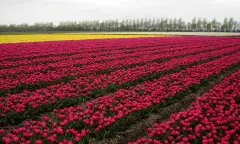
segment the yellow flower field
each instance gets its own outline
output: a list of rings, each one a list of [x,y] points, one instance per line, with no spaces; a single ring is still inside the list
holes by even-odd
[[[133,35],[127,34],[129,35],[120,34],[122,35],[106,34],[30,34],[26,35],[0,35],[0,44],[9,43],[17,43],[34,42],[38,42],[51,41],[55,41],[74,40],[80,40],[97,39],[104,39],[123,38],[133,38],[152,37],[166,37],[166,35]]]

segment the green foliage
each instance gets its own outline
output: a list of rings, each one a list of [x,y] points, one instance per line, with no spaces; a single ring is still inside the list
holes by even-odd
[[[154,19],[156,18],[134,19],[125,19],[120,22],[117,20],[110,20],[100,21],[96,20],[78,21],[80,22],[72,21],[61,21],[58,25],[54,26],[52,22],[42,23],[36,23],[32,25],[24,24],[17,25],[13,24],[9,25],[0,25],[0,33],[8,33],[17,34],[18,32],[33,33],[43,33],[66,32],[70,32],[77,31],[86,32],[109,31],[208,31],[240,31],[239,22],[235,21],[232,17],[230,18],[225,18],[222,24],[215,19],[209,21],[205,18],[203,19],[194,17],[191,22],[184,22],[181,17],[179,18],[160,18]]]

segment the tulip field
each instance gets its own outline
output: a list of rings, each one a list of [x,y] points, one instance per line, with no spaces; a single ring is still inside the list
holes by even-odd
[[[110,39],[129,38],[135,38],[154,37],[165,37],[168,35],[160,34],[162,35],[144,34],[133,34],[129,33],[131,34],[34,34],[16,35],[0,35],[0,44],[9,43],[18,43],[35,42],[39,42],[54,41],[79,40],[84,40],[105,39]]]
[[[87,143],[109,143],[113,140],[118,138],[134,126],[154,115],[169,108],[169,107],[207,87],[210,87],[200,95],[185,109],[172,114],[163,121],[155,121],[148,125],[143,132],[134,131],[135,136],[115,143],[144,144],[170,144],[178,143],[182,144],[199,143],[210,144],[214,143],[231,144],[240,144],[240,38],[232,37],[180,36],[176,37],[143,35],[139,36],[135,35],[112,35],[99,36],[57,35],[20,36],[0,36],[0,143],[10,144],[14,143],[19,144],[44,144],[55,143],[64,144]]]

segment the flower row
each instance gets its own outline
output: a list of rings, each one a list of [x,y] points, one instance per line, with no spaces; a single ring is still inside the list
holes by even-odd
[[[72,141],[73,143],[77,143],[83,140],[87,136],[94,133],[98,134],[101,131],[115,124],[134,113],[153,107],[160,104],[163,104],[167,101],[174,98],[176,94],[188,90],[192,85],[200,84],[202,80],[209,78],[212,76],[220,74],[224,70],[228,69],[240,63],[239,52],[207,63],[192,67],[177,73],[167,75],[153,81],[146,81],[142,84],[140,84],[135,87],[127,89],[122,89],[112,94],[100,97],[94,100],[88,102],[82,106],[71,107],[57,110],[54,110],[52,114],[48,115],[42,116],[42,121],[26,121],[23,127],[16,128],[7,133],[0,131],[5,136],[1,139],[7,143],[15,142],[16,143],[29,143],[38,141],[39,143],[43,142],[44,143],[49,142],[51,143]]]
[[[158,43],[159,39],[148,39],[149,40],[147,43],[147,39],[141,39],[140,38],[138,42],[137,39],[119,39],[117,40],[107,40],[85,41],[72,41],[56,42],[36,43],[16,44],[12,44],[0,45],[0,50],[2,51],[1,55],[2,55],[4,61],[12,61],[28,59],[33,59],[42,57],[46,57],[62,55],[73,55],[82,51],[85,53],[100,53],[98,52],[117,50],[132,49],[135,47],[133,46],[140,47],[146,47],[153,46],[157,45],[154,43],[161,44],[168,41],[161,40]],[[10,52],[9,56],[6,55]]]
[[[63,104],[66,99],[70,100],[75,102],[84,97],[89,97],[94,91],[98,90],[103,90],[114,85],[119,86],[125,85],[129,83],[133,83],[139,79],[152,75],[173,70],[190,65],[195,63],[214,58],[235,52],[240,50],[240,47],[233,47],[231,48],[218,50],[205,53],[202,53],[179,58],[174,58],[169,61],[161,63],[152,63],[145,65],[124,70],[118,70],[109,74],[109,75],[104,74],[98,75],[90,75],[85,77],[81,77],[66,84],[61,84],[52,86],[34,91],[33,92],[25,91],[23,93],[10,95],[10,93],[7,98],[3,98],[0,104],[0,114],[9,114],[15,115],[16,114],[11,112],[25,113],[26,115],[26,111],[32,111],[37,109],[41,107],[46,107],[56,105],[56,107]]]
[[[31,59],[41,57],[46,57],[55,56],[63,54],[73,55],[75,53],[83,51],[91,53],[95,52],[110,51],[117,49],[119,50],[124,49],[132,49],[135,47],[147,47],[159,45],[168,45],[186,43],[198,42],[205,41],[219,41],[217,40],[226,41],[237,41],[231,38],[227,39],[206,38],[174,37],[170,38],[154,38],[132,39],[111,39],[107,40],[73,41],[54,42],[36,43],[14,44],[0,44],[0,48],[1,54],[0,52],[1,59],[5,61],[12,60],[18,60]]]
[[[202,97],[198,98],[196,102],[192,103],[191,107],[186,111],[177,113],[172,115],[170,119],[166,122],[158,124],[159,123],[155,123],[152,128],[147,128],[148,134],[148,138],[141,138],[131,144],[142,144],[147,143],[151,144],[170,143],[178,143],[182,144],[199,143],[207,144],[214,143],[227,143],[240,144],[240,119],[239,115],[240,109],[239,103],[240,89],[240,69],[238,72],[225,79],[221,84],[217,85]]]
[[[208,42],[202,41],[199,40],[198,42],[192,41],[188,42],[187,40],[185,43],[181,43],[177,41],[171,44],[168,43],[163,41],[159,41],[159,43],[157,43],[153,44],[150,40],[150,42],[145,42],[145,45],[141,44],[142,43],[132,46],[133,47],[125,46],[126,47],[121,46],[120,42],[118,46],[113,46],[109,48],[107,44],[105,47],[98,48],[96,45],[97,48],[82,48],[78,46],[77,48],[71,47],[70,46],[65,48],[67,50],[58,50],[58,49],[61,45],[54,44],[51,48],[51,49],[55,49],[56,55],[54,54],[48,54],[43,51],[42,53],[43,54],[38,57],[33,54],[28,54],[29,57],[26,57],[26,59],[21,59],[7,60],[3,61],[0,66],[4,68],[7,68],[8,66],[15,67],[23,65],[33,65],[36,63],[46,63],[52,60],[60,60],[60,58],[64,58],[64,59],[68,58],[77,59],[83,58],[104,56],[116,54],[122,54],[131,52],[132,53],[137,51],[139,52],[143,50],[144,51],[148,51],[156,49],[157,46],[158,50],[160,48],[169,48],[180,47],[197,45],[202,44],[210,44],[214,45],[227,43],[231,42],[233,43],[238,42],[235,40],[223,41],[215,41],[211,39],[210,38]],[[130,44],[135,42],[133,42],[129,41]],[[108,44],[107,41],[104,43]],[[43,58],[47,59],[45,60],[45,62]],[[19,50],[14,50],[17,51]]]
[[[31,34],[27,35],[23,34],[25,35],[1,35],[0,38],[0,44],[5,43],[20,43],[37,42],[56,41],[76,40],[88,40],[103,39],[107,39],[132,38],[142,38],[161,37],[167,37],[167,35],[163,35],[137,34],[138,35],[134,34],[33,34],[35,35]]]
[[[94,57],[92,58],[97,58],[100,56],[106,56],[116,54],[121,54],[128,53],[132,52],[132,53],[137,51],[136,47],[132,47],[130,48],[126,47],[114,46],[115,49],[108,49],[108,47],[98,48],[87,48],[83,49],[80,47],[75,48],[67,47],[66,50],[59,50],[61,51],[56,53],[58,54],[49,54],[45,52],[42,52],[42,55],[36,56],[33,54],[28,54],[29,57],[22,59],[17,58],[3,61],[3,62],[0,66],[4,67],[2,68],[20,67],[18,66],[29,65],[35,65],[35,63],[50,63],[51,61],[55,61],[57,62],[62,60],[75,59],[89,58]],[[157,45],[156,46],[152,44],[153,45],[139,45],[137,46],[140,51],[145,50],[151,47],[155,48]],[[51,48],[56,51],[61,45],[54,45],[55,46]]]
[[[187,55],[206,51],[214,50],[240,44],[240,42],[237,43],[225,44],[224,44],[217,46],[219,47],[214,46],[202,47],[203,48],[196,47],[192,47],[182,48],[182,50],[165,52],[165,53],[161,52],[161,48],[156,54],[156,51],[153,55],[151,52],[147,53],[146,54],[139,57],[130,57],[123,59],[112,61],[100,63],[95,63],[87,65],[84,65],[80,67],[75,67],[74,64],[78,64],[73,62],[73,64],[70,63],[71,61],[67,64],[63,62],[62,65],[67,67],[62,68],[58,68],[53,71],[48,71],[44,73],[38,72],[33,73],[29,74],[22,73],[17,75],[14,75],[14,77],[10,76],[6,76],[2,78],[0,78],[0,84],[1,82],[0,89],[2,90],[6,90],[10,89],[15,88],[20,85],[33,85],[50,82],[54,82],[59,79],[72,76],[76,76],[79,77],[84,75],[88,75],[100,72],[109,71],[119,69],[133,65],[139,65],[150,62],[158,60],[162,60],[172,58],[174,57]],[[40,65],[40,70],[45,68],[42,68]],[[11,69],[8,70],[11,71]],[[80,64],[82,63],[77,63]]]
[[[138,48],[134,50],[124,50],[120,53],[116,50],[115,50],[110,53],[106,53],[105,51],[105,54],[99,53],[95,53],[91,54],[82,52],[81,54],[66,56],[62,56],[46,58],[42,58],[33,60],[9,61],[8,61],[2,65],[4,65],[11,66],[21,65],[18,67],[9,69],[9,68],[5,69],[4,66],[3,66],[4,70],[0,70],[0,74],[1,74],[3,78],[5,75],[14,75],[20,73],[29,73],[47,71],[45,70],[52,69],[65,68],[67,64],[73,66],[80,65],[84,65],[96,63],[101,63],[109,61],[114,61],[122,59],[131,58],[135,58],[140,57],[144,55],[152,55],[165,52],[169,52],[178,50],[182,50],[186,48],[192,47],[193,49],[193,46],[186,47],[188,46],[186,45],[180,45],[180,49],[178,44],[178,46],[169,48],[168,46],[159,47],[159,46],[154,47],[142,48]],[[205,44],[205,45],[201,44],[203,45],[199,45],[196,47],[205,47],[210,46]],[[29,65],[28,63],[33,63],[33,65]],[[213,45],[215,44],[210,44]]]
[[[170,43],[168,41],[160,40],[153,42],[155,40],[149,39],[149,41],[144,41],[140,40],[136,43],[135,39],[126,41],[122,42],[122,40],[114,41],[114,45],[110,43],[113,41],[108,41],[104,40],[100,41],[103,45],[102,47],[98,42],[95,47],[87,45],[82,47],[81,48],[81,44],[85,44],[86,42],[78,43],[80,42],[75,42],[69,43],[71,42],[53,43],[48,44],[43,43],[27,45],[22,44],[18,44],[10,45],[6,48],[5,48],[0,52],[3,54],[2,58],[2,62],[0,65],[3,69],[4,68],[18,67],[22,65],[35,65],[35,63],[47,63],[51,62],[56,61],[56,62],[61,60],[60,58],[77,59],[83,58],[94,57],[104,56],[116,54],[126,53],[144,50],[151,50],[152,47],[158,47],[162,48],[167,47],[183,47],[187,45],[194,45],[198,43],[203,43],[207,44],[212,43],[220,43],[214,39],[209,39],[208,42],[202,41],[201,39],[195,40],[186,40],[184,43],[179,39],[170,38],[174,42]],[[25,53],[15,57],[11,57],[10,55],[8,49],[12,49],[17,52],[21,53],[21,51],[25,52]],[[31,53],[27,52],[35,48],[33,47],[38,47],[37,51]],[[235,38],[228,41],[234,43],[236,42]],[[46,49],[50,49],[52,52],[50,53],[46,52]],[[222,43],[227,43],[225,40],[221,40]],[[5,54],[5,51],[8,52],[9,55]],[[17,46],[22,49],[16,49]],[[28,49],[24,49],[26,46]],[[25,57],[22,56],[25,55]],[[1,44],[0,47],[1,49]]]

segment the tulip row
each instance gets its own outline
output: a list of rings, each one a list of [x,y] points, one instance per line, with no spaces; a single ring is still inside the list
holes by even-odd
[[[224,49],[193,55],[188,56],[181,58],[176,58],[166,62],[160,63],[151,63],[146,65],[128,69],[126,70],[118,70],[109,74],[109,75],[104,74],[98,75],[92,75],[84,77],[81,77],[66,84],[61,84],[52,86],[34,91],[33,92],[25,91],[23,93],[10,95],[9,94],[7,98],[3,98],[0,104],[0,114],[9,117],[4,121],[14,120],[27,119],[23,117],[28,117],[30,112],[34,112],[34,115],[36,115],[42,111],[41,109],[50,110],[61,105],[62,108],[67,101],[67,106],[68,106],[79,102],[84,100],[92,96],[97,97],[95,96],[101,95],[105,91],[109,92],[115,89],[116,90],[125,86],[129,86],[136,82],[142,82],[140,81],[156,78],[164,72],[171,71],[200,62],[228,54],[230,54],[240,50],[240,47],[231,47],[233,48]]]
[[[35,65],[35,63],[52,63],[52,61],[56,61],[56,62],[64,60],[74,59],[91,58],[95,58],[101,56],[106,56],[116,54],[118,54],[133,53],[139,50],[135,49],[118,49],[118,47],[113,50],[106,50],[103,48],[97,48],[102,50],[100,51],[94,51],[91,49],[82,49],[84,50],[78,49],[68,49],[68,52],[64,51],[62,49],[61,53],[59,53],[56,55],[48,55],[44,54],[43,56],[30,58],[22,59],[8,60],[2,62],[1,67],[6,68],[17,67],[25,65]],[[142,46],[140,44],[139,51],[151,50],[149,46]],[[60,46],[56,45],[53,49],[56,49]],[[156,49],[156,46],[150,46],[152,47]],[[69,53],[70,50],[71,53]]]
[[[42,121],[25,121],[24,126],[12,130],[11,132],[6,133],[3,131],[0,132],[5,136],[1,139],[6,143],[14,142],[17,143],[29,143],[33,142],[44,143],[48,142],[52,143],[61,142],[63,143],[71,141],[75,143],[83,142],[84,138],[89,135],[102,133],[100,131],[104,132],[105,129],[109,128],[113,125],[117,125],[118,122],[132,116],[135,113],[163,104],[172,99],[180,92],[186,91],[194,85],[199,85],[204,80],[220,73],[224,70],[228,69],[238,64],[239,65],[240,60],[239,56],[240,52],[235,53],[213,61],[189,68],[177,73],[167,75],[153,81],[146,81],[142,84],[140,84],[135,87],[127,89],[122,89],[112,94],[100,97],[94,100],[88,102],[83,106],[72,107],[56,110],[56,109],[49,115],[42,116]]]
[[[75,55],[67,56],[61,56],[53,58],[54,57],[46,58],[42,58],[33,60],[13,61],[15,62],[9,61],[4,62],[6,63],[2,63],[2,65],[13,66],[19,65],[19,67],[9,69],[4,66],[1,66],[5,69],[1,70],[0,71],[0,75],[1,73],[2,77],[6,75],[13,75],[24,72],[25,73],[39,72],[54,68],[54,69],[67,67],[63,64],[69,63],[74,66],[79,65],[84,65],[88,64],[99,63],[121,59],[140,57],[140,56],[147,55],[147,56],[156,54],[160,53],[184,50],[184,49],[189,48],[195,48],[212,46],[218,44],[218,45],[222,44],[226,44],[226,41],[225,43],[221,43],[217,42],[219,43],[207,44],[197,44],[197,46],[193,46],[188,44],[184,45],[179,45],[169,48],[168,46],[164,46],[160,47],[159,46],[144,48],[140,48],[133,50],[123,50],[119,54],[119,51],[115,50],[113,52],[104,54],[96,53],[88,54],[90,53],[83,53]],[[50,63],[44,63],[49,61],[54,61]],[[26,63],[33,63],[33,65],[29,65]]]
[[[83,58],[93,57],[95,58],[100,56],[104,56],[120,54],[125,53],[132,53],[136,51],[140,51],[144,50],[145,51],[149,51],[153,49],[157,49],[155,48],[160,45],[161,46],[157,48],[168,48],[181,47],[197,45],[201,44],[216,45],[229,43],[233,43],[237,42],[235,39],[227,41],[221,40],[216,42],[210,39],[209,40],[208,42],[201,42],[201,41],[197,43],[195,42],[187,42],[187,40],[185,44],[174,43],[174,46],[169,45],[168,43],[163,43],[166,45],[161,44],[157,44],[153,46],[150,49],[150,46],[141,46],[141,45],[137,47],[135,46],[134,48],[121,50],[117,50],[117,46],[115,49],[108,51],[103,48],[101,48],[102,52],[97,52],[91,53],[88,48],[87,51],[83,51],[82,49],[80,53],[79,51],[81,50],[73,51],[69,56],[68,52],[73,50],[68,48],[67,51],[62,51],[62,55],[53,57],[53,53],[52,55],[41,57],[43,58],[27,60],[19,59],[19,61],[3,61],[0,65],[0,67],[5,68],[18,67],[22,65],[35,65],[41,63],[45,64],[50,62],[50,63],[66,60],[71,60]],[[59,46],[59,45],[56,44],[56,46],[52,48],[57,50]],[[51,56],[50,57],[50,58],[47,57]]]
[[[63,55],[73,55],[81,53],[81,52],[86,53],[93,53],[110,52],[113,50],[119,50],[117,51],[126,50],[130,50],[135,48],[156,46],[166,44],[168,44],[168,41],[172,42],[172,39],[168,40],[150,39],[139,39],[139,42],[135,39],[120,39],[118,40],[108,40],[86,41],[70,41],[58,42],[36,43],[18,44],[14,44],[0,45],[0,50],[3,51],[2,54],[2,59],[5,61],[15,61],[19,60],[32,59],[46,57],[55,57]],[[9,56],[5,55],[9,53],[10,53]],[[178,43],[177,41],[176,44]]]
[[[0,78],[0,82],[1,84],[0,89],[3,90],[7,90],[19,87],[22,89],[22,84],[25,88],[29,85],[36,85],[45,83],[54,82],[57,80],[68,77],[77,76],[77,77],[85,75],[88,75],[100,72],[104,72],[104,73],[131,66],[145,64],[143,63],[148,63],[153,61],[157,61],[171,58],[181,56],[207,51],[214,50],[221,48],[232,47],[230,46],[239,45],[240,41],[235,43],[225,44],[219,45],[216,49],[216,46],[212,46],[204,47],[200,49],[199,47],[195,47],[181,48],[184,50],[176,51],[171,51],[164,53],[163,52],[164,50],[168,51],[168,49],[158,50],[158,52],[154,52],[154,54],[151,52],[145,54],[147,55],[143,55],[138,57],[127,57],[124,59],[100,63],[95,63],[87,65],[82,65],[81,67],[77,67],[73,66],[77,64],[82,64],[78,61],[76,62],[70,61],[67,64],[64,62],[58,65],[64,67],[62,68],[58,68],[52,71],[48,71],[44,73],[38,72],[27,74],[23,73],[16,75],[14,75],[14,77],[9,76],[5,76],[2,78]],[[35,69],[30,69],[30,71],[35,71]],[[45,69],[40,67],[39,69]],[[8,70],[11,71],[11,69]],[[14,73],[16,72],[11,72]]]
[[[155,47],[160,46],[161,48],[168,47],[182,47],[185,45],[195,45],[196,41],[190,40],[192,41],[187,41],[187,39],[185,43],[180,43],[181,39],[171,38],[171,39],[175,40],[175,43],[170,44],[166,41],[160,40],[154,43],[150,40],[148,42],[144,41],[141,41],[136,44],[137,43],[133,41],[135,40],[129,41],[124,45],[123,46],[120,40],[119,41],[119,45],[113,46],[115,45],[110,45],[108,44],[112,42],[110,41],[102,41],[102,43],[107,45],[100,47],[100,48],[96,46],[94,47],[89,46],[87,47],[81,47],[80,43],[73,42],[69,44],[69,42],[62,42],[61,44],[49,43],[52,45],[49,45],[42,43],[37,44],[28,46],[16,44],[12,45],[10,45],[6,48],[3,46],[4,49],[2,50],[3,56],[2,64],[0,66],[3,68],[12,67],[16,67],[22,65],[34,65],[35,63],[39,63],[43,62],[45,63],[51,61],[51,60],[60,59],[58,58],[64,56],[67,58],[75,58],[76,55],[78,59],[79,58],[84,58],[94,56],[100,56],[124,53],[127,52],[131,52],[143,50],[149,49],[151,47]],[[6,56],[5,51],[9,52],[8,49],[12,49],[21,53],[21,51],[25,51],[27,54],[23,54],[18,56],[15,56],[15,58],[11,58],[11,56]],[[220,42],[215,40],[209,39],[209,42],[202,42],[199,38],[199,43],[204,43],[215,42],[213,43]],[[37,47],[38,52],[35,51],[31,53],[27,53],[26,51],[32,51],[30,50],[35,48],[33,47]],[[16,49],[16,45],[22,48],[26,47],[28,48],[27,50],[21,49]],[[50,49],[49,48],[54,51],[50,53],[46,52],[46,49]],[[233,39],[228,40],[233,43],[237,40]],[[52,59],[51,58],[46,60],[40,58],[49,58],[47,57],[52,57]],[[27,55],[24,58],[23,55]],[[227,42],[222,40],[222,42]],[[83,55],[78,55],[81,54]]]
[[[1,51],[0,55],[2,60],[14,60],[12,61],[20,60],[37,58],[62,55],[73,55],[82,51],[90,53],[106,51],[130,49],[144,47],[172,45],[191,43],[198,42],[216,41],[234,41],[237,39],[227,39],[205,38],[199,38],[193,37],[195,38],[187,37],[175,37],[170,38],[154,38],[132,39],[128,39],[106,40],[84,41],[75,41],[53,42],[37,43],[15,44],[0,44],[0,51]]]
[[[198,98],[197,102],[194,102],[190,108],[186,111],[177,113],[172,115],[170,119],[166,122],[159,124],[155,123],[152,128],[147,128],[148,134],[148,138],[141,138],[131,144],[142,144],[149,143],[147,144],[176,143],[182,144],[199,143],[205,144],[220,143],[225,143],[240,144],[240,119],[239,115],[240,109],[239,101],[240,97],[240,69],[238,72],[225,79],[221,84],[217,85],[202,97]]]
[[[150,46],[144,46],[137,48],[136,47],[132,49],[126,49],[120,50],[116,47],[114,50],[108,51],[105,50],[101,52],[95,52],[91,53],[88,48],[87,51],[75,52],[72,55],[66,54],[66,56],[60,55],[62,56],[55,56],[32,59],[33,60],[28,60],[8,61],[3,61],[0,65],[3,69],[7,68],[8,69],[12,67],[15,68],[22,66],[29,66],[39,64],[43,64],[54,63],[58,65],[58,64],[54,62],[64,61],[68,62],[68,60],[74,60],[85,59],[85,61],[95,62],[96,61],[100,61],[103,57],[106,61],[109,55],[109,59],[110,58],[114,57],[111,55],[118,56],[124,57],[120,55],[123,54],[131,54],[128,56],[137,56],[138,53],[148,52],[148,51],[168,49],[168,50],[169,51],[165,50],[166,52],[174,50],[174,49],[179,50],[187,46],[198,47],[203,47],[213,45],[227,44],[228,42],[235,43],[235,41],[224,42],[226,41],[221,42],[217,41],[218,42],[207,43],[199,42],[180,44],[177,43],[173,46],[166,45],[162,46],[154,46],[148,47]],[[27,69],[27,67],[21,67],[21,69]],[[55,49],[57,49],[58,45],[57,44]],[[68,49],[68,51],[72,51],[70,50]],[[63,53],[65,52],[64,50]]]
[[[36,42],[55,41],[77,40],[86,40],[105,39],[111,39],[128,38],[139,38],[163,37],[167,37],[167,35],[163,35],[145,34],[33,34],[35,35],[31,34],[27,35],[23,34],[25,35],[0,35],[0,44],[3,43],[21,43]]]

